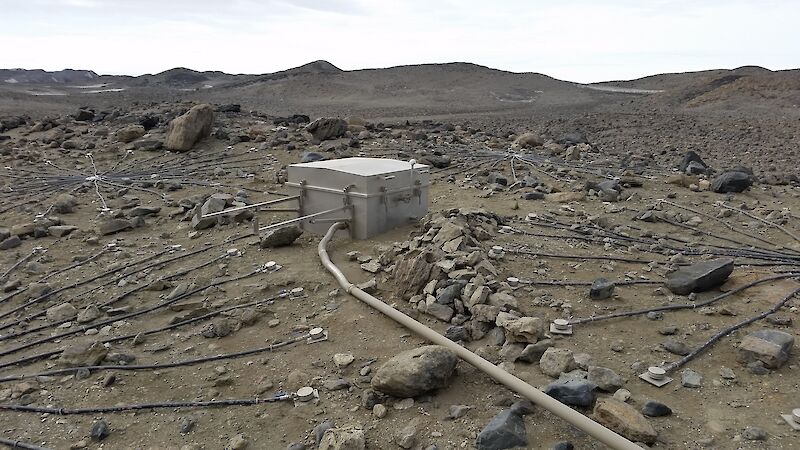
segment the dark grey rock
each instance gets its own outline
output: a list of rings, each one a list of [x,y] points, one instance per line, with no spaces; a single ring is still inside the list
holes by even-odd
[[[381,395],[372,389],[366,389],[362,392],[361,399],[362,407],[367,410],[372,410],[375,405],[381,402]]]
[[[487,183],[491,184],[495,183],[504,186],[508,186],[508,180],[506,176],[500,173],[492,172],[487,177]]]
[[[102,235],[108,235],[117,233],[126,230],[133,228],[133,224],[129,220],[120,218],[116,218],[112,219],[109,219],[100,223],[97,228],[98,228],[98,232]]]
[[[758,427],[753,427],[751,426],[746,428],[742,433],[742,437],[746,440],[753,440],[762,441],[767,440],[768,435],[766,431]]]
[[[21,245],[21,241],[20,237],[16,235],[13,235],[5,239],[0,242],[0,250],[6,250],[10,249],[15,248]]]
[[[587,381],[572,379],[562,379],[547,385],[542,391],[552,397],[567,405],[587,407],[593,404],[596,396],[595,393],[596,385]]]
[[[590,298],[594,300],[601,300],[606,299],[612,296],[615,287],[615,283],[605,278],[599,278],[594,280],[591,286],[590,291]]]
[[[735,171],[727,171],[716,177],[711,184],[711,189],[717,193],[739,193],[748,189],[753,184],[753,177],[749,174],[745,172]]]
[[[522,416],[532,414],[535,410],[533,403],[526,399],[522,399],[515,402],[511,405],[510,410]]]
[[[109,428],[107,423],[104,420],[100,420],[93,423],[91,428],[90,435],[91,439],[97,441],[101,441],[105,439],[109,434]]]
[[[667,416],[672,414],[672,410],[666,405],[660,402],[653,400],[648,400],[643,407],[641,411],[643,415],[651,417],[658,417]]]
[[[584,133],[577,131],[573,132],[569,132],[564,134],[561,138],[556,141],[558,143],[566,146],[570,146],[585,143],[589,143]]]
[[[427,155],[420,159],[420,163],[428,164],[436,168],[441,169],[445,168],[450,166],[451,162],[451,158],[446,155]]]
[[[704,168],[708,167],[706,163],[702,159],[695,151],[690,150],[684,157],[679,165],[679,169],[682,173],[686,173],[688,168],[690,164],[694,163]]]
[[[544,339],[532,344],[527,345],[523,350],[517,360],[530,363],[538,363],[545,351],[549,348],[553,346],[552,340],[548,339]]]
[[[319,446],[323,436],[327,430],[335,427],[335,423],[332,421],[326,421],[314,427],[313,432],[315,440],[315,445]]]
[[[475,445],[478,450],[497,450],[510,449],[518,447],[527,447],[528,443],[527,434],[523,417],[512,410],[505,410],[497,414],[481,432],[476,440]]]
[[[319,153],[313,152],[305,152],[302,156],[301,161],[302,163],[306,163],[326,160],[328,158],[323,155]]]
[[[700,292],[709,290],[722,284],[734,270],[734,260],[731,258],[720,258],[695,264],[680,269],[672,273],[667,276],[666,287],[675,294],[682,295],[687,295],[692,292]]]
[[[436,302],[440,304],[447,305],[452,305],[456,298],[460,298],[462,289],[466,284],[465,280],[461,282],[456,282],[446,287],[440,291],[436,298]]]
[[[444,336],[453,341],[469,341],[469,333],[465,326],[449,326],[445,332]]]
[[[690,353],[690,349],[686,343],[673,339],[667,339],[662,345],[667,351],[676,355],[684,356]]]
[[[180,431],[180,433],[185,434],[191,432],[194,428],[196,424],[195,420],[189,417],[185,417],[181,422]]]
[[[525,192],[521,197],[525,200],[542,200],[545,198],[545,194],[541,192],[533,191],[529,192]]]
[[[270,248],[286,246],[293,244],[303,233],[303,230],[297,227],[287,227],[278,229],[269,232],[261,238],[261,248]]]
[[[567,441],[562,441],[557,443],[552,446],[552,450],[574,450],[574,448],[573,444]]]

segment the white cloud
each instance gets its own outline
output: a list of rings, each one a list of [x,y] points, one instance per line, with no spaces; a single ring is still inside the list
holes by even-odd
[[[238,73],[262,73],[280,70],[322,58],[346,69],[352,69],[432,62],[467,61],[513,71],[531,71],[576,81],[594,81],[637,77],[660,72],[695,70],[756,64],[774,69],[789,68],[800,62],[800,29],[791,21],[800,15],[798,2],[771,2],[662,0],[647,2],[621,0],[594,2],[587,0],[545,1],[411,0],[263,0],[170,0],[4,0],[6,24],[0,31],[0,67],[87,68],[103,73],[149,74],[178,66]]]

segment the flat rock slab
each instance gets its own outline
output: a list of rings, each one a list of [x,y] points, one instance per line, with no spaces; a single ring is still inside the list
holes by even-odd
[[[680,295],[687,295],[693,292],[700,292],[709,290],[722,284],[734,270],[734,260],[731,258],[720,258],[691,265],[672,273],[667,276],[666,287],[675,294]]]
[[[789,355],[794,343],[794,336],[788,333],[776,330],[764,329],[752,333],[745,337],[738,348],[738,358],[739,362],[746,364],[758,361],[762,362],[765,366],[772,369],[776,369],[782,366],[788,359]]]

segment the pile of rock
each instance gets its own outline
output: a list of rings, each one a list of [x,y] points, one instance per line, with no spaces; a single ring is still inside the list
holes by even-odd
[[[502,256],[486,250],[484,242],[491,238],[496,228],[502,224],[502,218],[482,210],[454,209],[440,213],[431,213],[423,219],[420,231],[409,240],[398,244],[380,256],[378,262],[384,266],[396,262],[390,269],[398,285],[402,287],[400,295],[418,311],[453,325],[446,335],[455,340],[479,340],[496,327],[501,327],[507,341],[519,344],[523,347],[536,343],[544,336],[546,323],[542,318],[526,317],[518,312],[518,305],[511,286],[498,276],[498,270],[491,260]]]

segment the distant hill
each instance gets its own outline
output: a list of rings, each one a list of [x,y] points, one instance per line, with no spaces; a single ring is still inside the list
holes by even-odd
[[[24,69],[0,69],[0,82],[7,84],[60,84],[83,83],[94,81],[99,76],[95,72],[87,70],[79,70],[67,69],[59,71],[50,72],[39,69],[30,70]]]
[[[746,66],[731,70],[719,69],[695,72],[662,74],[626,81],[615,81],[585,85],[555,79],[541,73],[515,73],[464,62],[411,65],[350,71],[341,69],[327,61],[319,60],[290,69],[268,74],[229,74],[218,71],[197,71],[186,68],[174,68],[160,73],[137,76],[98,76],[94,71],[80,70],[47,71],[15,69],[0,70],[0,92],[5,95],[49,97],[49,102],[56,102],[55,96],[64,97],[63,102],[92,95],[102,95],[105,102],[142,100],[187,99],[220,103],[239,103],[245,108],[281,115],[294,113],[381,116],[385,114],[430,116],[452,114],[491,114],[509,111],[546,111],[550,108],[585,107],[611,101],[636,102],[646,107],[744,109],[797,108],[800,103],[800,70],[771,71],[762,67]]]
[[[648,101],[664,104],[669,106],[702,107],[714,106],[726,109],[783,107],[796,108],[800,105],[800,69],[774,71],[758,66],[744,66],[739,68],[728,70],[722,69],[694,72],[662,74],[650,76],[634,80],[599,83],[596,85],[641,89],[658,89],[663,91],[648,98]]]

